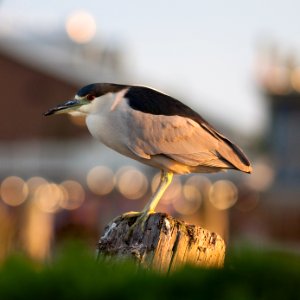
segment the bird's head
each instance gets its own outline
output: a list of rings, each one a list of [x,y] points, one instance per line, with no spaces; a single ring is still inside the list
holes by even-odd
[[[80,89],[75,96],[74,99],[69,100],[50,109],[43,114],[46,116],[54,114],[58,114],[67,113],[77,115],[86,114],[90,113],[94,104],[102,97],[107,94],[111,93],[115,93],[127,87],[123,85],[104,83],[93,83],[95,84],[90,84]]]

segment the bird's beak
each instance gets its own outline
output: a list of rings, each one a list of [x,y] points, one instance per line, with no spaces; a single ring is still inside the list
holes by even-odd
[[[78,107],[82,105],[83,103],[79,100],[73,99],[75,100],[70,100],[62,104],[60,104],[55,107],[50,109],[46,112],[45,111],[44,116],[48,116],[48,115],[64,113],[68,112],[72,110],[74,110],[75,107]]]

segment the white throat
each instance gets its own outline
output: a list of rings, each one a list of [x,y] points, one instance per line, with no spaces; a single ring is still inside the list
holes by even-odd
[[[116,93],[109,93],[101,97],[94,99],[92,103],[81,107],[81,111],[87,114],[86,123],[90,132],[95,138],[116,151],[127,155],[126,143],[125,140],[129,133],[127,132],[128,128],[126,118],[123,117],[127,115],[126,111],[128,108],[127,102],[124,96],[127,92],[127,88]]]

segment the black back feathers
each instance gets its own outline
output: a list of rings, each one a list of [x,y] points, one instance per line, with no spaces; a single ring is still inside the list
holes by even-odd
[[[201,116],[180,101],[158,91],[146,87],[134,86],[127,91],[124,97],[128,99],[128,103],[131,108],[147,113],[158,115],[164,115],[169,116],[176,115],[189,118],[194,120],[199,123],[204,121]]]

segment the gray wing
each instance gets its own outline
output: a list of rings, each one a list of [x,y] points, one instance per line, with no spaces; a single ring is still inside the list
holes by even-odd
[[[247,172],[251,171],[243,162],[237,150],[243,155],[240,149],[228,140],[206,124],[199,124],[191,119],[185,117],[177,116],[154,115],[141,112],[136,110],[133,110],[128,113],[128,125],[130,129],[127,145],[129,149],[137,155],[141,157],[150,159],[152,155],[163,154],[181,163],[191,166],[205,166],[223,168],[235,168]]]

